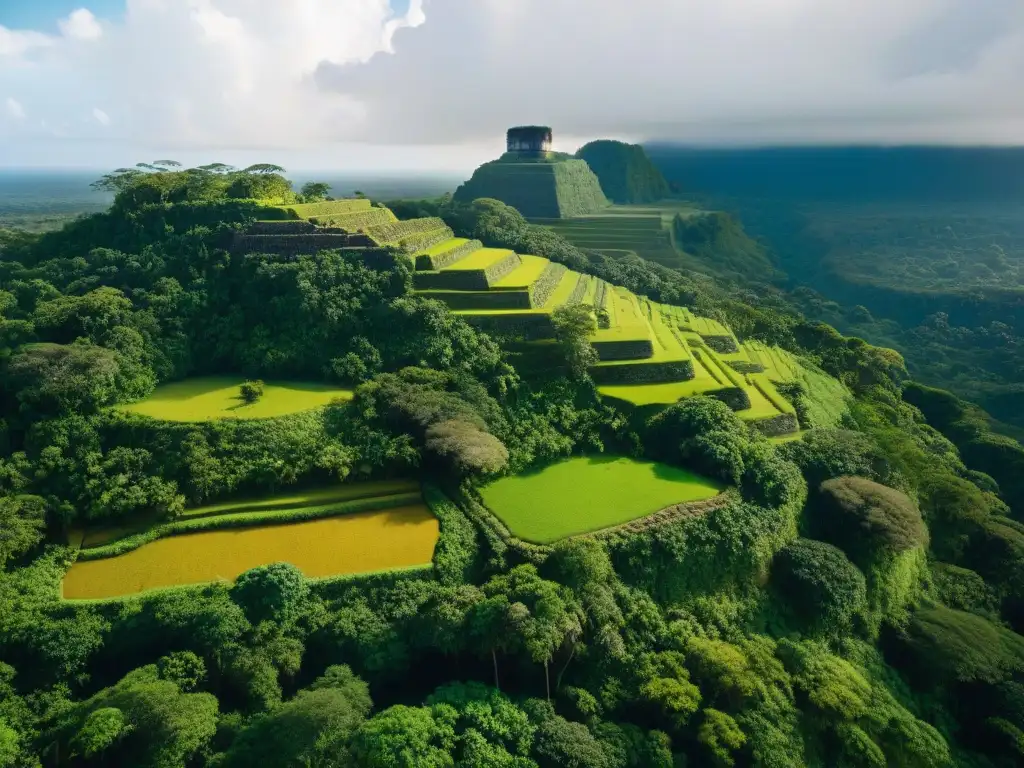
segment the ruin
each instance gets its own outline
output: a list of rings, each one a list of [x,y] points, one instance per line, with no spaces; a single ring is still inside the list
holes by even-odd
[[[506,137],[507,143],[507,152],[512,153],[546,153],[552,151],[553,139],[552,128],[545,126],[519,126],[508,129]]]

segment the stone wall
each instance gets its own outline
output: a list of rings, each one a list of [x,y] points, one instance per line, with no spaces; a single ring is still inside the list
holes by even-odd
[[[695,375],[692,360],[681,361],[660,363],[642,363],[596,366],[590,369],[591,378],[598,384],[618,384],[665,383],[692,379]]]
[[[456,262],[484,246],[479,240],[470,240],[460,245],[437,254],[419,254],[416,258],[416,269],[420,271],[438,271]]]
[[[559,284],[567,270],[564,265],[550,262],[539,277],[529,288],[530,307],[539,309],[545,305]]]

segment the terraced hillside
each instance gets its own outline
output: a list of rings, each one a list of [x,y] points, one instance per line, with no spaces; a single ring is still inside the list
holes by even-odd
[[[309,253],[324,248],[359,248],[371,259],[408,258],[414,271],[414,288],[420,295],[441,301],[473,325],[494,334],[528,340],[520,346],[544,359],[554,337],[551,315],[558,307],[575,303],[592,305],[601,322],[591,341],[600,359],[591,372],[602,393],[629,408],[657,407],[699,394],[714,395],[766,434],[777,436],[798,432],[796,409],[774,386],[798,381],[798,367],[771,360],[771,350],[740,344],[731,330],[713,319],[695,316],[685,308],[658,304],[589,275],[580,274],[543,257],[483,246],[479,241],[456,238],[440,219],[387,220],[389,210],[371,207],[369,201],[338,201],[288,209],[288,213],[307,218],[260,222],[239,237],[239,245],[258,252],[260,244],[279,254]],[[569,220],[551,226],[572,233],[589,248],[627,246],[639,252],[641,242],[667,253],[672,248],[665,222],[674,215],[656,208],[623,207],[609,216]],[[338,221],[378,210],[380,222],[346,230]]]
[[[674,245],[671,224],[677,213],[685,213],[692,210],[688,204],[675,202],[649,206],[625,205],[613,206],[595,214],[564,219],[546,218],[532,218],[532,223],[548,227],[582,249],[596,251],[615,257],[631,252],[646,259],[672,267],[684,266],[685,259]]]

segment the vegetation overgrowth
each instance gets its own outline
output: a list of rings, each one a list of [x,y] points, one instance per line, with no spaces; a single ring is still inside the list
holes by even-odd
[[[909,386],[902,357],[804,318],[782,293],[630,256],[582,249],[497,201],[416,200],[389,206],[402,219],[437,216],[460,238],[549,260],[588,278],[569,286],[555,337],[538,346],[521,330],[488,335],[414,288],[415,254],[345,250],[256,254],[233,248],[236,233],[300,201],[249,196],[272,191],[258,169],[229,180],[212,168],[122,174],[111,209],[44,235],[5,236],[0,252],[0,765],[129,765],[180,768],[253,765],[486,765],[668,768],[683,765],[801,766],[846,765],[994,768],[1022,763],[1020,690],[1024,680],[1024,530],[1012,473],[989,474],[990,438],[962,408]],[[397,477],[425,477],[426,522],[441,528],[432,567],[310,582],[294,564],[267,561],[227,581],[142,594],[124,602],[61,601],[58,587],[71,568],[115,563],[118,558],[79,563],[64,534],[81,525],[173,524],[188,508],[252,498],[301,495],[294,488]],[[804,430],[797,440],[773,443],[722,400],[702,394],[641,409],[603,398],[592,378],[585,345],[611,291],[622,289],[651,304],[687,310],[705,347],[697,347],[729,385],[804,367],[815,374],[785,396]],[[601,454],[651,461],[713,480],[729,490],[694,514],[643,517],[603,533],[534,546],[502,533],[500,522],[478,503],[480,489],[564,460]],[[317,382],[353,390],[352,401],[272,419],[169,423],[113,409],[148,397],[159,383],[213,375]],[[345,563],[315,539],[279,558],[320,557],[336,574]],[[373,554],[388,554],[391,530],[366,536]],[[762,373],[749,372],[751,340],[763,344]],[[150,543],[125,558],[194,538],[177,535]],[[358,515],[284,526],[344,526]],[[558,519],[565,506],[548,497],[535,499]],[[233,539],[261,528],[194,534]],[[227,559],[220,544],[203,561]]]

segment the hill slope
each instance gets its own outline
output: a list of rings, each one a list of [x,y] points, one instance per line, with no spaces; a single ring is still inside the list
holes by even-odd
[[[655,202],[668,196],[670,190],[668,183],[660,171],[649,158],[642,146],[611,140],[598,140],[585,145],[577,153],[577,157],[585,161],[597,176],[604,194],[613,202],[622,204]]]

